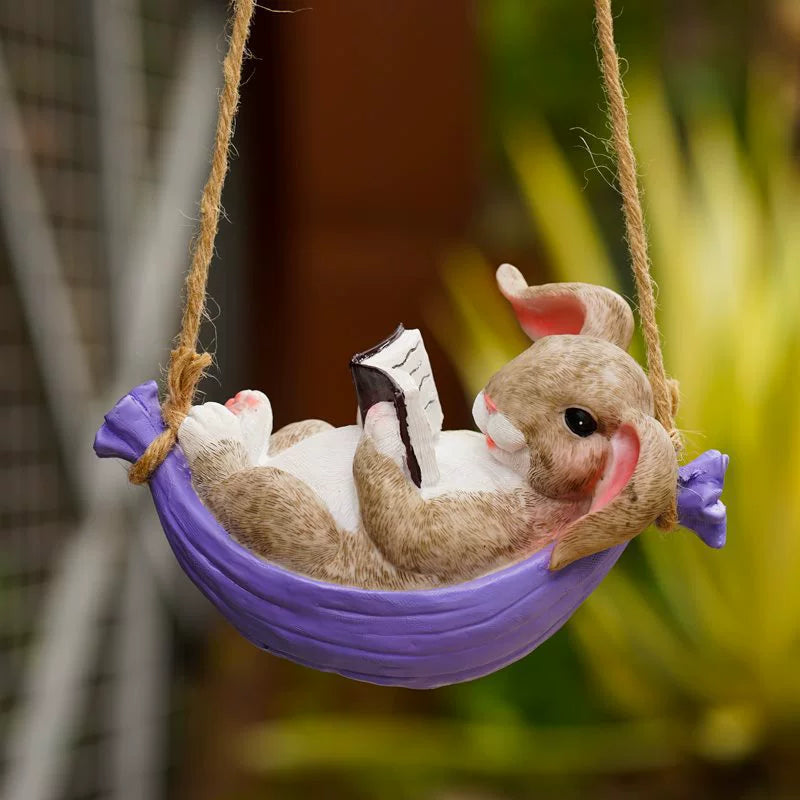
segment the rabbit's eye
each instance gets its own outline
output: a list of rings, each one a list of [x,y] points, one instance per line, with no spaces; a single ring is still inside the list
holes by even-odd
[[[565,422],[570,431],[581,437],[588,437],[597,430],[597,422],[588,411],[580,408],[570,407],[564,413]]]

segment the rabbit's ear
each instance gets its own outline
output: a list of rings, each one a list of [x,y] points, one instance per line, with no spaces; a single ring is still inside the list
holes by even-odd
[[[677,461],[673,446],[663,426],[650,416],[635,410],[611,438],[611,451],[605,473],[596,488],[592,505],[588,513],[574,522],[558,537],[551,557],[550,568],[557,571],[578,559],[628,541],[641,532],[673,503],[677,488]]]
[[[510,264],[503,264],[497,270],[496,277],[501,293],[510,301],[521,326],[528,336],[534,341],[545,336],[563,334],[580,334],[607,340],[626,350],[630,343],[634,325],[631,309],[623,298],[608,288],[584,283],[556,283],[537,286],[528,286],[520,271]]]

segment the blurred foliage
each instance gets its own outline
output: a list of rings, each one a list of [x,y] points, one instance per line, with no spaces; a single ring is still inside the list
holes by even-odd
[[[800,174],[795,155],[793,85],[781,81],[769,68],[753,69],[743,136],[723,106],[688,109],[679,120],[669,109],[662,83],[653,76],[628,81],[634,143],[639,154],[656,279],[660,288],[660,320],[668,369],[680,379],[683,397],[679,423],[685,431],[688,459],[711,446],[730,453],[732,461],[724,496],[729,508],[729,545],[720,553],[705,550],[692,535],[647,533],[638,542],[638,559],[622,561],[570,624],[592,679],[613,714],[632,719],[669,717],[682,726],[686,750],[711,759],[740,759],[795,734],[800,725],[800,463],[800,429],[792,423],[800,394],[800,224]],[[506,140],[510,159],[556,280],[586,281],[620,288],[612,256],[582,186],[586,178],[572,168],[544,124],[531,123],[513,132]],[[471,396],[485,383],[486,376],[525,347],[502,303],[486,301],[493,291],[491,272],[476,252],[455,254],[445,273],[454,311],[442,329]],[[613,163],[601,143],[596,142],[592,169],[611,180]]]
[[[590,130],[601,126],[604,115],[595,54],[592,3],[588,0],[494,0],[477,4],[487,84],[488,121],[498,143],[509,126],[544,116],[558,132],[568,131],[578,119]],[[756,4],[743,0],[649,0],[645,3],[615,3],[615,36],[626,62],[637,65],[645,63],[664,74],[667,92],[693,104],[721,97],[728,98],[738,117],[746,99],[745,76],[749,53],[760,50],[779,51],[796,46],[800,17],[796,0],[766,0]]]
[[[686,433],[687,459],[712,446],[732,455],[724,498],[729,507],[729,543],[723,551],[708,551],[692,534],[647,532],[629,547],[621,562],[565,628],[522,661],[481,680],[426,693],[427,708],[411,692],[391,697],[396,706],[348,713],[338,697],[323,701],[319,691],[332,691],[331,677],[310,675],[292,714],[254,726],[232,744],[249,773],[269,778],[285,797],[317,792],[324,775],[329,797],[496,797],[745,796],[793,797],[799,781],[792,768],[800,743],[800,431],[793,423],[800,389],[800,179],[795,146],[798,88],[784,67],[800,42],[800,5],[794,0],[747,3],[743,0],[660,1],[626,5],[617,25],[620,49],[635,67],[627,76],[634,141],[639,156],[668,370],[681,381],[683,399],[678,421]],[[573,128],[605,133],[589,0],[498,0],[479,4],[487,74],[489,165],[485,218],[477,233],[482,248],[464,247],[450,254],[443,273],[448,299],[433,308],[431,323],[450,352],[471,397],[502,364],[529,344],[493,284],[492,268],[482,251],[523,251],[531,262],[544,261],[555,280],[581,280],[612,286],[632,298],[612,162],[604,140]],[[364,686],[363,698],[385,697]]]
[[[528,124],[545,124],[571,166],[585,168],[585,139],[594,147],[590,131],[605,136],[606,126],[603,96],[596,62],[592,0],[494,0],[478,3],[486,92],[485,139],[487,146],[486,202],[478,231],[479,239],[505,250],[529,249],[537,244],[527,218],[520,213],[515,194],[515,169],[507,157],[507,132]],[[615,2],[615,34],[626,74],[631,64],[637,74],[643,64],[661,76],[663,91],[670,102],[679,102],[683,108],[707,108],[722,102],[739,130],[745,127],[748,86],[747,69],[753,54],[767,54],[774,59],[794,66],[800,38],[800,4],[795,0],[652,0],[636,3]],[[581,189],[592,201],[597,223],[612,234],[608,241],[622,242],[621,218],[605,196],[603,182],[589,181]]]

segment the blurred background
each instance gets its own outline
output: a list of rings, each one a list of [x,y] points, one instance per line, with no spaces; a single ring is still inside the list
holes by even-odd
[[[505,798],[800,798],[800,260],[800,4],[795,0],[661,0],[617,5],[617,26],[648,218],[667,368],[682,383],[686,459],[712,447],[728,452],[729,545],[721,552],[708,552],[687,532],[644,534],[563,630],[518,664],[479,681],[424,693],[358,684],[279,661],[242,641],[175,567],[145,490],[128,486],[123,466],[94,460],[90,444],[103,415],[131,386],[159,375],[177,326],[181,285],[213,128],[226,7],[222,0],[0,0],[0,796],[12,800],[307,797],[466,800]],[[423,329],[449,427],[470,427],[469,402],[489,374],[526,345],[492,284],[495,265],[512,260],[532,282],[581,279],[613,286],[633,301],[595,54],[591,0],[467,0],[274,3],[256,13],[244,83],[203,344],[216,354],[216,366],[202,387],[207,399],[223,400],[245,386],[269,393],[278,425],[310,416],[348,425],[356,408],[346,362],[403,323]]]

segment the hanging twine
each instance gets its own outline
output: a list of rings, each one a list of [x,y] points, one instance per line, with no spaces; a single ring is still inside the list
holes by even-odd
[[[652,387],[654,402],[654,415],[667,431],[677,453],[682,449],[682,440],[674,420],[679,398],[678,382],[666,376],[656,315],[655,285],[651,275],[647,239],[637,177],[637,165],[630,137],[628,116],[614,38],[611,0],[595,0],[597,36],[600,52],[600,61],[617,164],[618,179],[622,197],[627,238],[638,297],[640,322],[644,338],[649,379]],[[660,528],[670,530],[677,525],[677,510],[674,503],[671,508],[659,517],[657,523]]]
[[[151,444],[129,471],[129,480],[136,484],[147,482],[175,445],[179,426],[190,410],[198,383],[213,359],[208,353],[197,353],[200,325],[205,312],[205,299],[208,276],[221,210],[221,194],[228,168],[229,150],[239,98],[239,90],[244,53],[256,0],[234,0],[228,51],[223,63],[224,85],[219,97],[219,109],[209,175],[201,196],[199,229],[194,244],[190,268],[185,281],[185,301],[177,346],[172,350],[167,373],[167,391],[162,407],[162,416],[167,427]]]
[[[239,89],[244,52],[255,7],[255,0],[234,0],[229,48],[223,64],[224,85],[219,98],[219,108],[209,176],[201,197],[199,227],[185,284],[185,302],[177,345],[171,352],[167,375],[167,390],[161,413],[167,428],[150,445],[129,472],[130,482],[137,484],[146,483],[177,442],[178,428],[190,409],[198,383],[212,360],[210,354],[197,352],[200,325],[204,314],[206,288],[221,211],[221,194],[228,168],[229,150],[239,98]],[[629,248],[639,302],[639,312],[646,349],[648,372],[653,392],[655,416],[668,432],[677,452],[682,448],[681,436],[674,423],[679,394],[677,382],[666,376],[655,312],[656,302],[637,176],[636,160],[630,140],[629,125],[613,31],[613,19],[610,0],[595,0],[597,34],[604,86],[607,97]],[[675,504],[656,521],[660,528],[671,529],[678,523]]]

